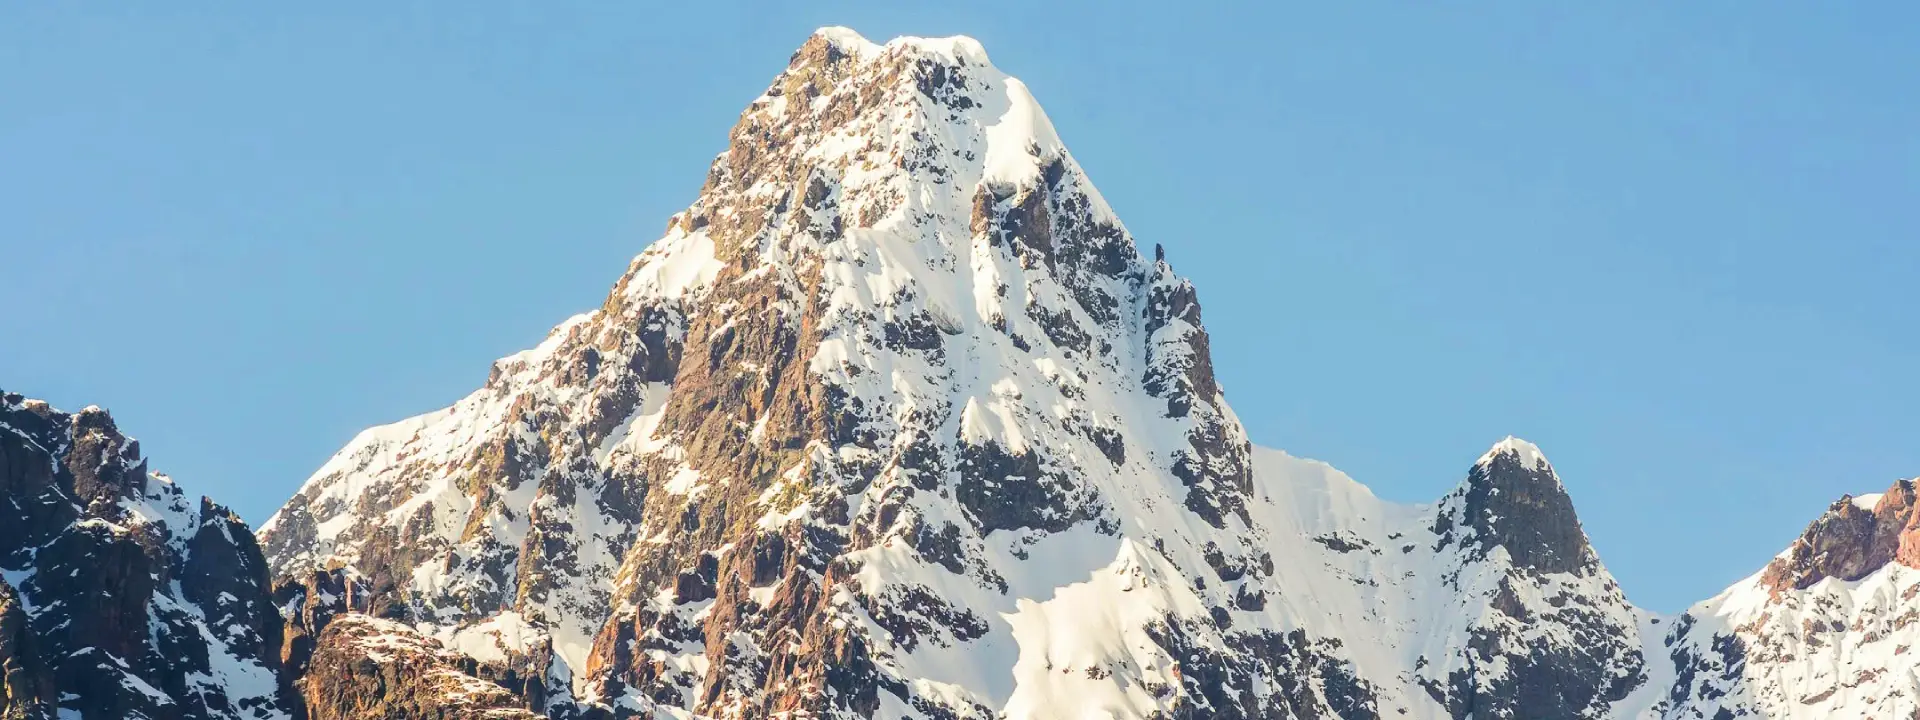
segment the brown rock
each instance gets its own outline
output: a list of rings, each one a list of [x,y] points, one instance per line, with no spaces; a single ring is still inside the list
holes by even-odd
[[[1851,496],[1843,496],[1805,530],[1784,556],[1775,559],[1764,572],[1760,581],[1777,595],[1788,589],[1804,589],[1830,577],[1849,581],[1863,578],[1891,562],[1898,562],[1909,567],[1920,567],[1920,513],[1915,512],[1916,492],[1913,479],[1895,482],[1875,503],[1871,509],[1864,508]]]
[[[462,657],[402,624],[361,614],[346,614],[333,618],[321,633],[305,675],[297,683],[306,704],[309,720],[362,720],[368,718],[405,718],[409,720],[528,720],[547,717],[522,708],[523,699],[501,686],[459,671]]]

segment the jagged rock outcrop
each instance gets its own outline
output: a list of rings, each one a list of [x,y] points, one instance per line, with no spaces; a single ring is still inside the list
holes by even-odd
[[[322,632],[334,618],[352,612],[368,612],[375,597],[366,585],[347,569],[312,570],[295,577],[287,578],[274,587],[273,598],[283,624],[283,643],[279,651],[286,683],[291,684],[294,678],[302,677],[310,663]]]
[[[390,718],[412,720],[529,720],[545,717],[522,707],[525,700],[500,686],[460,671],[461,664],[470,661],[400,623],[360,613],[338,615],[325,625],[298,685],[306,703],[309,720],[359,720],[367,718]]]
[[[204,500],[191,504],[169,478],[149,472],[137,443],[120,432],[110,415],[95,407],[69,415],[18,395],[0,393],[0,669],[5,689],[0,717],[41,717],[56,703],[61,717],[178,719],[287,717],[296,704],[278,684],[280,622],[267,594],[268,566],[249,529],[227,510]]]
[[[286,626],[281,654],[284,680],[301,699],[303,711],[313,718],[382,717],[408,718],[531,717],[546,704],[546,671],[550,658],[541,655],[517,666],[494,659],[483,661],[471,654],[448,651],[442,642],[376,614],[402,607],[379,597],[366,580],[346,567],[310,572],[277,585],[273,596]],[[337,621],[349,624],[344,630],[331,630]]]
[[[0,393],[0,720],[100,719],[195,720],[326,718],[538,718],[524,708],[544,702],[544,661],[532,682],[524,669],[440,650],[433,639],[396,635],[366,613],[389,607],[350,568],[320,569],[270,591],[268,564],[250,529],[233,513],[206,499],[192,504],[168,477],[150,472],[136,442],[122,433],[107,412],[93,407],[71,415],[18,395]],[[362,630],[324,631],[343,622]],[[386,645],[405,646],[407,653],[389,652]]]
[[[1470,619],[1465,632],[1449,639],[1446,662],[1416,669],[1434,699],[1444,704],[1453,718],[1606,717],[1649,679],[1640,626],[1645,617],[1628,603],[1590,546],[1558,476],[1537,447],[1511,437],[1496,445],[1474,465],[1465,483],[1441,501],[1433,523],[1445,582],[1457,591],[1462,612]]]
[[[1768,565],[1760,582],[1776,592],[1805,589],[1829,577],[1849,581],[1858,580],[1896,560],[1907,567],[1920,567],[1920,514],[1914,511],[1915,490],[1912,480],[1900,480],[1883,493],[1855,497],[1844,497],[1832,504],[1822,516],[1815,520],[1788,550]]]
[[[1920,717],[1920,579],[1915,563],[1914,480],[1899,480],[1884,493],[1844,497],[1832,504],[1794,543],[1763,570],[1690,609],[1677,620],[1663,642],[1675,669],[1666,718],[1764,717],[1769,718]]]

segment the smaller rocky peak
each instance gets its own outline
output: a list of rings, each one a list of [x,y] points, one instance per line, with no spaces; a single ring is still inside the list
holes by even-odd
[[[1439,537],[1439,548],[1458,546],[1474,560],[1486,557],[1495,547],[1505,548],[1514,567],[1538,573],[1561,573],[1583,571],[1592,563],[1593,555],[1571,501],[1551,464],[1536,445],[1511,436],[1496,443],[1474,463],[1465,481],[1439,504],[1433,530]]]
[[[204,500],[197,514],[171,479],[149,472],[137,442],[124,434],[108,411],[94,406],[69,414],[14,394],[0,402],[0,496],[15,499],[0,511],[0,566],[8,571],[15,593],[0,593],[0,605],[18,607],[22,613],[0,612],[0,718],[34,717],[11,712],[20,682],[43,682],[17,672],[25,643],[36,644],[58,691],[61,717],[238,717],[221,708],[241,708],[265,718],[287,708],[287,697],[258,683],[219,684],[222,677],[272,676],[280,621],[266,593],[266,564],[245,524],[225,509]],[[180,714],[190,701],[206,711]]]
[[[70,446],[64,455],[63,463],[71,477],[74,494],[92,512],[109,518],[117,517],[118,513],[108,509],[122,500],[139,498],[145,495],[147,482],[147,465],[142,457],[138,441],[123,434],[108,411],[98,406],[89,406],[70,416]]]
[[[33,548],[46,544],[76,520],[89,517],[119,524],[127,520],[127,501],[142,501],[149,491],[149,472],[138,442],[122,433],[109,412],[94,405],[74,413],[62,412],[41,401],[9,393],[0,393],[0,457],[11,459],[0,468],[0,494],[17,500],[0,519],[0,564],[19,565],[31,556]],[[157,533],[152,540],[164,543],[164,533]],[[161,490],[171,488],[161,480]]]
[[[1859,580],[1893,561],[1911,567],[1920,567],[1920,513],[1915,513],[1915,479],[1902,479],[1880,494],[1844,495],[1817,517],[1785,552],[1775,558],[1763,572],[1760,581],[1776,596],[1786,591],[1805,589],[1829,577],[1846,581]]]

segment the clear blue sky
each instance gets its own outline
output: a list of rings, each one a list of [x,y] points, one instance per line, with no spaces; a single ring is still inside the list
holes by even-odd
[[[1427,501],[1450,489],[1485,446],[1512,432],[1540,443],[1561,470],[1597,548],[1637,603],[1672,612],[1757,569],[1840,493],[1874,491],[1920,471],[1920,320],[1914,288],[1920,265],[1920,5],[1723,2],[1314,3],[1231,12],[1202,3],[1041,7],[1009,3],[874,5],[683,3],[670,10],[615,4],[443,4],[240,4],[191,11],[160,3],[15,3],[0,14],[0,387],[74,406],[108,405],[166,471],[259,521],[358,429],[441,407],[480,385],[491,359],[534,344],[559,319],[596,305],[629,260],[693,197],[730,124],[816,25],[847,24],[870,36],[970,34],[1034,89],[1072,149],[1142,243],[1164,243],[1177,268],[1199,282],[1221,377],[1256,442],[1331,461],[1391,500]]]

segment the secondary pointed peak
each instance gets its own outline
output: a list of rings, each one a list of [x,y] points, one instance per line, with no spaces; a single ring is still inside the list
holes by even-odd
[[[1492,446],[1472,467],[1465,481],[1441,503],[1435,528],[1445,546],[1456,542],[1482,558],[1494,547],[1505,547],[1514,566],[1541,573],[1590,572],[1597,568],[1572,503],[1552,467],[1536,445],[1510,435]]]
[[[1551,464],[1539,447],[1523,439],[1510,435],[1496,443],[1476,461],[1476,465],[1485,465],[1493,462],[1502,455],[1511,455],[1525,468],[1531,469],[1544,465],[1550,468]]]

